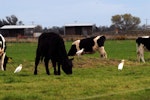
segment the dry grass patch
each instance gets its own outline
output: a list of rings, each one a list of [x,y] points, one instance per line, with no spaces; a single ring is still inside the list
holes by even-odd
[[[79,57],[75,56],[74,59],[73,63],[75,68],[90,68],[99,67],[103,66],[101,67],[114,66],[119,66],[117,65],[121,62],[121,58],[120,60],[118,59],[104,59],[92,57],[81,56]],[[145,65],[149,65],[147,62],[146,64],[131,60],[129,60],[125,59],[125,63],[124,66],[129,66],[127,67],[132,66],[136,66]]]

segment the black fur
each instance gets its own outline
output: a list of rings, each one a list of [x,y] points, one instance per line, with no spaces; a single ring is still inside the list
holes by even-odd
[[[68,53],[68,56],[74,56],[76,53],[77,52],[76,45],[72,45],[71,48]]]
[[[84,48],[84,52],[93,52],[93,49],[92,48],[94,45],[95,44],[93,40],[95,37],[89,37],[91,38],[86,38],[81,40],[79,46],[80,49]]]
[[[48,75],[50,74],[48,66],[49,60],[51,60],[54,68],[54,74],[59,75],[60,75],[60,65],[62,65],[62,70],[67,74],[72,74],[72,59],[68,59],[67,53],[65,47],[63,39],[57,34],[52,32],[48,33],[44,33],[39,37],[38,41],[38,45],[36,53],[35,66],[34,74],[36,75],[37,73],[37,67],[39,63],[40,59],[44,59],[45,64],[46,72]],[[58,71],[56,70],[56,66],[58,63]]]
[[[146,47],[146,49],[150,50],[150,38],[145,38],[139,37],[136,39],[136,44],[137,42],[138,46],[141,44],[145,45],[143,46]]]
[[[3,65],[5,72],[6,70],[6,66],[9,60],[13,58],[6,56],[5,55],[4,61],[4,65]]]

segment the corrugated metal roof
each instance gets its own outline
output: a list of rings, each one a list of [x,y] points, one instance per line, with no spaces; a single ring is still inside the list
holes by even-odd
[[[37,26],[35,25],[6,25],[0,28],[1,29],[17,29],[30,28],[35,28]]]
[[[74,26],[93,26],[95,24],[87,23],[74,23],[72,24],[66,24],[63,26],[69,26],[67,27]]]

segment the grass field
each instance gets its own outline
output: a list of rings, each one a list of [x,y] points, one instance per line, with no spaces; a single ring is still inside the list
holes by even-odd
[[[59,76],[53,75],[53,70],[50,63],[50,70],[51,74],[49,77],[46,73],[42,62],[38,68],[38,75],[33,75],[35,53],[37,45],[36,43],[7,43],[7,55],[13,58],[12,61],[7,64],[7,72],[0,71],[0,100],[150,100],[150,53],[145,52],[145,56],[146,64],[137,62],[136,58],[135,41],[133,40],[121,40],[123,41],[115,40],[108,40],[105,44],[105,48],[108,54],[108,59],[100,59],[98,53],[90,55],[84,55],[79,58],[75,56],[73,62],[74,66],[72,75],[67,75],[63,73]],[[124,68],[121,72],[117,70],[117,66],[121,59],[125,59],[125,63]],[[23,64],[23,68],[21,72],[15,74],[13,73],[15,69],[21,62]],[[66,48],[67,50],[71,47],[71,42],[66,42]]]

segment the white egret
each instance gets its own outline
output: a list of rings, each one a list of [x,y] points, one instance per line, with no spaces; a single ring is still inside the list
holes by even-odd
[[[123,61],[122,59],[120,64],[119,62],[118,69],[118,70],[122,70],[124,65],[124,60],[125,62],[124,58]]]
[[[82,49],[76,52],[76,55],[80,56],[83,52],[84,50],[84,48],[82,48]]]
[[[22,64],[21,64],[15,69],[14,73],[16,73],[20,72],[22,68]]]

